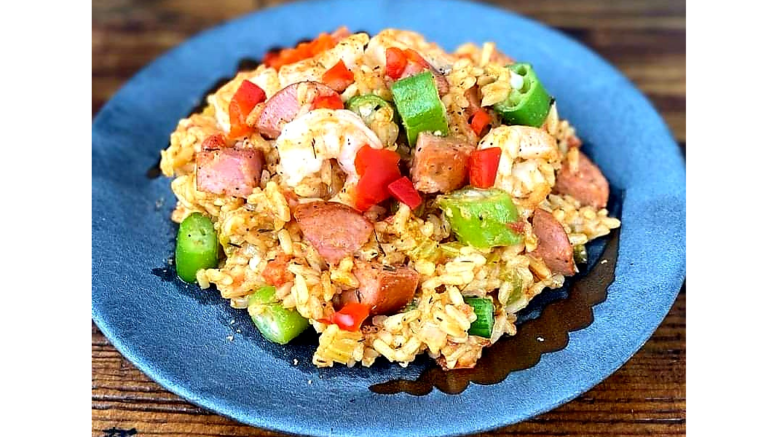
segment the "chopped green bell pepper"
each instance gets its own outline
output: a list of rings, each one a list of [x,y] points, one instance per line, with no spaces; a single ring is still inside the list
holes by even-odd
[[[285,344],[298,336],[307,329],[309,325],[309,321],[293,309],[286,309],[275,298],[275,287],[269,286],[263,286],[248,298],[248,310],[255,325],[263,336],[274,343]]]
[[[407,135],[409,144],[414,147],[419,132],[434,132],[438,131],[443,135],[447,135],[448,127],[445,109],[439,97],[432,72],[426,71],[415,75],[399,80],[391,86],[392,95]]]
[[[508,312],[513,312],[526,306],[528,301],[523,292],[523,280],[521,276],[514,271],[507,271],[502,274],[500,278],[503,281],[511,283],[513,290],[509,296],[505,305]]]
[[[511,75],[514,86],[507,99],[494,105],[494,109],[499,113],[506,124],[513,125],[523,125],[539,127],[543,124],[550,110],[552,99],[538,79],[534,70],[529,63],[518,63],[506,67],[511,71]],[[515,82],[521,86],[515,87]]]
[[[413,261],[424,260],[435,262],[439,259],[441,253],[439,250],[439,244],[435,241],[427,237],[423,237],[423,239],[418,243],[416,247],[408,251],[407,254]]]
[[[193,213],[184,219],[179,228],[177,236],[175,255],[176,274],[184,281],[191,283],[196,282],[196,274],[198,270],[217,267],[218,261],[218,241],[216,232],[212,223],[208,218],[199,213]]]
[[[506,246],[518,244],[523,241],[523,234],[517,232],[508,225],[518,222],[519,216],[518,208],[513,204],[510,194],[495,188],[484,190],[467,187],[439,198],[439,202],[458,240],[477,248],[485,249],[497,246]]]

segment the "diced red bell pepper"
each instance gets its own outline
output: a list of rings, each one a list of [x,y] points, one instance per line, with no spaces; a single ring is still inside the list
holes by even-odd
[[[268,52],[263,59],[263,63],[274,69],[279,70],[281,66],[293,63],[303,59],[296,48],[286,48],[279,51],[272,52]]]
[[[410,49],[401,50],[401,49],[394,47],[386,49],[386,74],[393,79],[398,79],[411,76],[428,70],[432,71],[435,76],[440,75],[417,51]]]
[[[330,95],[328,96],[319,96],[314,99],[312,103],[312,109],[320,109],[322,108],[335,110],[340,109],[344,109],[344,105],[339,96],[337,95]]]
[[[404,53],[408,61],[423,65],[428,67],[429,65],[427,61],[416,51],[412,49],[405,49],[403,53]]]
[[[356,210],[364,211],[390,197],[390,194],[387,187],[390,183],[399,178],[401,174],[398,168],[387,168],[380,170],[376,167],[371,167],[371,169],[366,171],[357,183],[356,190]]]
[[[473,116],[470,122],[470,125],[474,132],[479,136],[481,136],[485,130],[487,126],[491,123],[491,119],[487,111],[479,109]]]
[[[399,153],[386,149],[375,149],[366,145],[358,149],[355,159],[355,168],[358,176],[362,176],[367,168],[374,164],[383,165],[387,167],[396,167],[400,159]]]
[[[502,151],[496,147],[473,151],[470,157],[470,184],[478,188],[489,188],[494,185],[497,173],[498,166]]]
[[[388,185],[402,176],[398,166],[400,158],[399,153],[384,149],[374,149],[369,146],[362,146],[356,154],[355,165],[357,173],[360,177],[356,187],[356,209],[363,211],[374,205],[383,201],[390,197]]]
[[[368,305],[355,302],[348,302],[341,309],[333,314],[328,318],[322,319],[318,319],[319,322],[331,324],[334,323],[341,329],[354,332],[359,330],[362,324],[369,316],[370,309]]]
[[[414,209],[421,205],[423,201],[420,195],[413,185],[412,181],[407,177],[403,177],[396,180],[388,185],[388,190],[394,198],[410,207],[410,209]]]
[[[310,57],[314,56],[322,52],[334,47],[336,43],[333,37],[327,33],[321,33],[318,37],[309,43],[303,43],[299,45],[306,45]]]
[[[402,75],[407,64],[407,58],[405,54],[401,49],[395,47],[391,47],[386,50],[386,74],[393,79],[399,79]]]
[[[341,59],[338,63],[324,73],[322,77],[323,83],[336,91],[341,93],[349,86],[354,83],[354,74],[347,68]]]
[[[233,139],[248,135],[252,130],[252,126],[246,125],[246,119],[256,105],[266,100],[266,94],[262,88],[248,80],[244,80],[232,98],[229,105],[230,128],[229,137]]]
[[[267,52],[264,57],[263,63],[274,69],[278,70],[281,66],[294,63],[314,56],[335,46],[339,40],[346,36],[347,30],[343,31],[339,29],[334,33],[340,33],[336,36],[325,33],[321,33],[317,38],[309,42],[304,42],[299,44],[294,48],[288,48],[277,51]]]
[[[424,58],[416,51],[411,49],[405,49],[403,52],[407,61],[406,65],[400,77],[401,78],[411,77],[424,72],[425,71],[430,71],[434,76],[436,86],[440,95],[447,94],[450,88],[446,78]]]
[[[264,55],[262,63],[273,68],[277,69],[275,66],[281,63],[281,56],[280,51],[269,51]]]
[[[435,73],[435,71],[427,61],[417,52],[411,49],[405,49],[403,52],[407,60],[407,64],[403,72],[401,77],[409,77],[423,72],[429,70]]]

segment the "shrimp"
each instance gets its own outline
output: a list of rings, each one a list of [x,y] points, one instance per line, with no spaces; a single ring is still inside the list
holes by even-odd
[[[518,198],[519,204],[532,211],[550,193],[555,183],[555,170],[560,167],[560,154],[556,140],[543,130],[526,126],[501,126],[490,131],[478,144],[478,149],[498,147],[503,151],[500,159],[495,183],[495,187],[503,190]]]
[[[333,200],[352,206],[354,202],[353,191],[358,180],[355,164],[356,153],[364,144],[376,149],[382,149],[383,145],[374,132],[366,126],[359,116],[347,110],[316,109],[285,125],[275,144],[279,154],[280,160],[278,171],[286,185],[293,187],[297,194],[307,198],[303,180],[311,176],[319,175],[326,168],[323,164],[334,158],[346,177],[343,188]]]
[[[214,107],[217,121],[220,128],[225,132],[229,132],[230,128],[229,111],[229,105],[232,98],[244,80],[248,80],[262,88],[266,94],[268,99],[273,95],[278,92],[281,88],[277,72],[273,69],[269,68],[264,65],[260,65],[256,70],[238,73],[236,77],[217,90],[214,94],[209,95],[207,99],[208,103]]]
[[[456,59],[455,57],[447,53],[435,43],[427,42],[421,34],[410,31],[394,29],[386,29],[374,36],[369,42],[365,51],[365,59],[370,67],[376,66],[385,67],[386,63],[386,48],[395,47],[402,49],[413,49],[423,56],[434,68],[443,73],[450,70]]]
[[[278,75],[282,87],[295,83],[305,81],[320,81],[324,73],[329,69],[342,60],[348,69],[352,70],[356,68],[364,54],[364,47],[369,40],[369,36],[364,33],[358,33],[349,36],[343,39],[333,48],[320,53],[312,58],[305,59],[295,63],[282,66],[279,71]]]

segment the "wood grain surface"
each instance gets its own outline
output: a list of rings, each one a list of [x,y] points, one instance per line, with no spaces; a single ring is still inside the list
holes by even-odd
[[[491,3],[536,19],[555,27],[589,46],[615,65],[649,97],[671,128],[681,148],[685,148],[685,4],[683,0],[498,0]],[[564,406],[525,422],[493,431],[482,436],[567,436],[685,435],[685,291],[684,287],[668,316],[646,345],[616,373],[588,392]],[[140,69],[165,51],[179,44],[196,33],[226,20],[282,1],[244,0],[98,0],[93,3],[93,115],[97,112],[119,87]],[[270,436],[279,434],[246,426],[199,408],[160,387],[122,357],[93,324],[92,329],[92,401],[93,436]]]

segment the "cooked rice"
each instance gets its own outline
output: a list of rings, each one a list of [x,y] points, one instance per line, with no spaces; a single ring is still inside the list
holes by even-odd
[[[286,308],[293,308],[310,320],[321,337],[312,362],[323,367],[339,364],[371,366],[379,356],[403,366],[426,353],[448,369],[473,366],[486,346],[516,333],[516,314],[544,289],[562,287],[565,277],[552,273],[542,260],[532,255],[538,243],[528,218],[533,210],[524,208],[525,240],[519,245],[482,250],[443,244],[452,240],[450,226],[444,214],[427,206],[427,215],[417,218],[405,204],[387,221],[383,209],[377,206],[364,214],[374,223],[375,235],[361,250],[330,267],[304,238],[291,213],[291,207],[284,193],[288,191],[276,169],[280,159],[273,143],[254,133],[243,145],[262,151],[265,163],[259,186],[245,199],[197,191],[194,160],[205,138],[229,128],[228,104],[243,79],[258,83],[270,96],[295,79],[319,80],[324,71],[341,58],[352,61],[355,83],[345,90],[343,98],[374,93],[389,101],[392,97],[375,54],[383,44],[413,48],[428,57],[436,68],[447,65],[446,75],[451,91],[443,97],[451,132],[475,143],[465,111],[470,104],[464,93],[477,84],[480,88],[483,108],[504,100],[510,91],[509,59],[488,42],[482,48],[466,43],[451,56],[413,32],[385,31],[374,37],[364,53],[369,38],[362,33],[352,36],[317,58],[282,67],[280,74],[263,66],[252,72],[241,73],[208,98],[209,106],[203,111],[180,121],[166,150],[162,151],[161,169],[166,176],[175,178],[170,185],[178,201],[171,220],[179,222],[195,211],[211,217],[226,256],[217,268],[197,271],[197,283],[204,289],[214,285],[234,308],[247,308],[247,297],[265,282],[261,275],[268,262],[282,253],[291,257],[288,268],[294,279],[276,288],[276,296]],[[414,299],[416,307],[397,314],[374,316],[360,331],[351,332],[315,321],[330,316],[334,311],[333,299],[343,291],[360,287],[353,270],[356,261],[376,261],[385,265],[406,265],[416,270],[422,278]],[[608,211],[585,206],[571,196],[542,193],[538,205],[552,214],[564,227],[573,245],[584,244],[620,226],[620,220],[608,216]],[[340,191],[344,180],[335,161],[327,161],[318,175],[306,179],[292,189],[303,201],[325,200]],[[496,307],[495,322],[490,339],[467,334],[475,315],[463,296],[490,297]],[[578,148],[568,145],[576,132],[567,120],[560,119],[554,104],[543,128],[556,140],[562,156],[574,165]],[[369,125],[385,147],[402,150],[403,145],[396,145],[399,127],[390,109],[375,114]],[[559,165],[540,169],[552,178]]]

